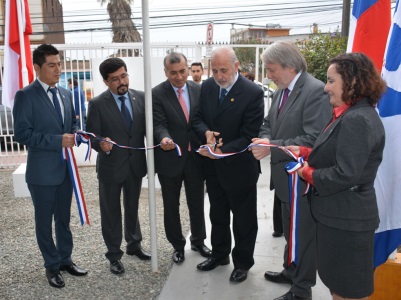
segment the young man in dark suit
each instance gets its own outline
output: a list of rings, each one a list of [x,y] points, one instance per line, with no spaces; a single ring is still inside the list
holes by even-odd
[[[266,142],[283,146],[290,145],[299,145],[312,147],[318,135],[325,125],[330,120],[331,108],[328,95],[324,92],[324,84],[307,73],[306,61],[299,50],[293,43],[281,42],[276,42],[263,52],[262,58],[266,68],[268,77],[278,86],[278,90],[274,93],[272,105],[259,133],[259,137],[252,140],[255,144]],[[281,207],[284,236],[287,242],[284,254],[284,269],[280,272],[267,271],[264,277],[271,282],[292,284],[290,291],[274,300],[311,299],[312,295],[311,287],[316,284],[316,256],[315,223],[311,214],[309,204],[306,196],[300,197],[297,214],[298,246],[298,264],[292,263],[288,261],[290,222],[288,175],[284,167],[292,159],[280,149],[271,148],[271,189],[275,190],[275,205]],[[270,147],[252,147],[252,151],[256,159],[260,160],[270,154]],[[300,188],[301,194],[305,189],[305,185],[302,181]]]
[[[230,263],[229,257],[231,248],[230,211],[233,215],[233,233],[235,241],[235,246],[232,251],[232,256],[234,268],[229,280],[236,282],[243,282],[247,277],[248,270],[255,264],[253,256],[258,228],[257,219],[257,182],[260,171],[260,165],[250,152],[246,151],[223,159],[217,159],[204,148],[198,152],[205,157],[203,165],[206,179],[206,184],[210,202],[210,218],[212,226],[211,242],[212,246],[212,257],[197,266],[198,270],[209,271],[220,265],[226,265]],[[217,153],[237,152],[246,148],[250,143],[253,136],[258,133],[263,120],[264,100],[263,90],[253,83],[238,73],[239,62],[232,48],[226,47],[219,47],[212,52],[211,61],[213,76],[202,83],[200,106],[193,126],[200,139]]]
[[[86,276],[87,271],[75,265],[71,257],[73,246],[73,240],[69,225],[72,194],[72,185],[68,171],[67,162],[61,158],[62,148],[74,147],[74,134],[78,129],[70,92],[56,85],[59,81],[61,74],[61,64],[58,50],[51,45],[43,44],[33,51],[33,62],[37,77],[34,82],[16,93],[13,112],[14,116],[14,134],[16,141],[28,147],[28,156],[26,174],[26,180],[33,202],[35,214],[35,225],[37,241],[45,263],[46,273],[49,284],[54,287],[60,288],[66,286],[59,270],[66,271],[75,276]],[[52,229],[52,221],[54,217],[55,225],[56,245],[53,240]]]
[[[124,220],[124,232],[127,245],[125,254],[137,256],[140,260],[150,260],[150,255],[141,248],[142,235],[138,218],[138,205],[142,184],[142,179],[147,172],[145,152],[120,148],[108,142],[92,139],[92,147],[98,152],[97,163],[97,171],[99,183],[99,193],[102,233],[107,249],[106,256],[110,263],[110,269],[113,274],[124,274],[124,267],[120,260],[124,252],[120,249],[122,241],[121,193],[123,190]],[[88,109],[87,124],[87,130],[101,137],[112,140],[119,144],[136,148],[144,148],[145,126],[144,93],[140,91],[129,89],[129,77],[125,62],[119,58],[109,58],[100,64],[99,70],[108,89],[98,96],[90,100]]]
[[[200,85],[191,81],[187,81],[188,75],[187,59],[182,53],[172,52],[164,58],[164,68],[167,80],[152,89],[154,120],[154,132],[155,144],[161,144],[161,148],[155,149],[155,166],[162,189],[164,208],[164,222],[166,235],[174,250],[172,258],[175,263],[180,263],[185,260],[184,249],[186,240],[182,233],[179,208],[180,202],[180,193],[183,182],[184,183],[190,219],[191,231],[191,249],[198,252],[205,257],[210,257],[212,251],[203,244],[206,237],[204,214],[204,181],[201,169],[201,157],[195,152],[199,147],[199,142],[191,127],[193,117],[196,112],[199,103]],[[177,156],[174,143],[178,144],[182,151],[182,156]]]

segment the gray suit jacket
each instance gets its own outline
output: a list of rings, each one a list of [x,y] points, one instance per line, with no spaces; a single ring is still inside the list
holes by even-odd
[[[34,82],[16,93],[13,111],[14,119],[14,136],[16,141],[28,147],[28,156],[26,174],[26,181],[28,184],[43,185],[58,185],[62,183],[65,177],[66,171],[66,163],[62,159],[61,153],[62,147],[62,135],[65,133],[73,133],[77,130],[75,114],[71,98],[71,92],[63,88],[59,87],[58,88],[64,108],[64,121],[63,128],[60,124],[53,103],[43,88],[39,81],[35,80]]]
[[[377,228],[379,221],[375,191],[373,185],[378,167],[381,162],[385,142],[384,129],[378,114],[365,98],[359,101],[348,109],[344,114],[330,125],[317,139],[309,158],[309,165],[317,169],[313,172],[314,187],[317,191],[312,197],[312,211],[316,219],[327,226],[339,229],[355,231],[373,230]],[[354,187],[358,185],[358,191]]]
[[[118,107],[110,91],[108,90],[89,101],[86,129],[100,137],[108,137],[112,140],[121,145],[133,147],[137,148],[144,147],[144,139],[146,131],[145,120],[145,108],[144,93],[140,91],[129,89],[129,94],[133,112],[133,124],[129,132]],[[124,149],[114,146],[109,155],[102,151],[98,140],[92,139],[92,147],[98,152],[97,163],[97,167],[98,178],[104,182],[109,182],[120,183],[124,182],[129,174],[129,169],[132,168],[136,176],[140,178],[144,177],[147,172],[145,151],[141,150],[130,150]]]
[[[154,134],[155,144],[159,144],[162,139],[166,137],[170,138],[179,145],[182,151],[182,156],[178,157],[176,150],[164,151],[160,148],[155,149],[155,162],[156,172],[163,175],[168,175],[172,177],[176,176],[182,172],[188,155],[193,155],[201,168],[200,156],[194,151],[199,148],[200,144],[197,136],[192,129],[192,120],[198,108],[201,85],[191,81],[187,81],[187,85],[190,103],[189,122],[187,122],[183,111],[176,94],[168,79],[152,89],[154,125]],[[192,154],[188,150],[188,143],[191,143]]]
[[[297,81],[285,105],[278,116],[279,103],[281,98],[282,90],[278,90],[274,93],[271,107],[267,116],[260,130],[259,137],[269,139],[271,143],[281,145],[299,145],[312,147],[316,138],[327,122],[330,118],[332,111],[328,96],[324,91],[324,84],[306,72],[303,72]],[[292,159],[281,150],[275,148],[271,148],[271,189],[274,189],[281,201],[289,202],[288,175],[285,169],[285,165]],[[302,193],[306,187],[303,182],[300,189]]]

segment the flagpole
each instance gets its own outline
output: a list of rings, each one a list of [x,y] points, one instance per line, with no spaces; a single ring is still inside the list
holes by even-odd
[[[20,44],[20,49],[21,55],[20,53],[21,65],[21,70],[23,87],[27,86],[29,84],[28,75],[28,71],[26,66],[25,47],[25,41],[23,29],[25,27],[22,21],[22,2],[20,2],[24,0],[15,0],[16,2],[17,9],[18,23],[18,28]],[[24,9],[24,16],[25,14],[25,7]]]

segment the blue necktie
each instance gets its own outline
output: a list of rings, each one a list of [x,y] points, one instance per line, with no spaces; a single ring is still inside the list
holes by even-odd
[[[132,122],[132,118],[127,107],[125,103],[126,98],[123,96],[121,96],[118,98],[121,102],[121,113],[129,131],[131,130]]]
[[[50,91],[52,95],[53,101],[53,102],[57,116],[58,116],[60,124],[63,125],[63,120],[61,111],[61,107],[57,96],[57,88],[55,87],[51,88],[49,87],[48,91]]]
[[[225,96],[226,96],[227,92],[227,90],[223,88],[222,90],[221,88],[221,91],[219,99],[219,103],[220,105],[223,101]]]

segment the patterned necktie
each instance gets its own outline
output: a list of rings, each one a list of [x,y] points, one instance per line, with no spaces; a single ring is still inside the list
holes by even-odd
[[[227,92],[227,90],[223,88],[222,90],[221,88],[221,91],[219,99],[219,103],[220,105],[223,101],[225,96],[226,96]]]
[[[288,98],[290,90],[287,87],[284,91],[281,103],[279,109],[278,113],[280,113],[286,102]]]
[[[132,118],[126,105],[125,102],[126,99],[125,96],[121,96],[118,98],[121,102],[121,113],[129,131],[131,130],[132,122]]]
[[[62,115],[61,108],[57,95],[57,88],[55,87],[51,88],[49,87],[48,91],[50,91],[52,95],[52,98],[56,113],[58,117],[60,124],[63,125],[63,119]]]
[[[178,99],[185,116],[185,117],[187,121],[188,123],[189,121],[189,115],[188,111],[187,106],[183,97],[182,92],[182,88],[180,88],[177,90],[178,94]]]

